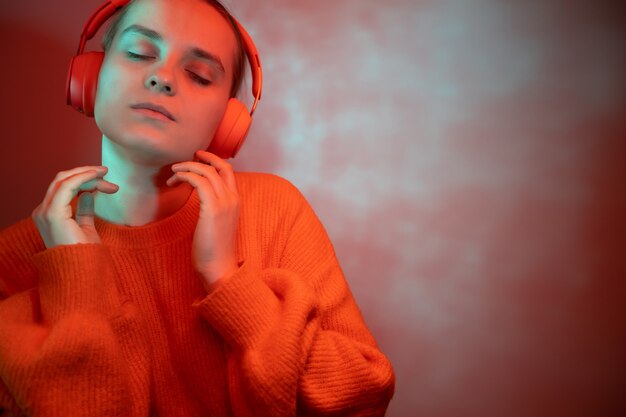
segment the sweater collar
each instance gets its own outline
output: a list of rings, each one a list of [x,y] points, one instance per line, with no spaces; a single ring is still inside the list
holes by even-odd
[[[200,204],[195,188],[190,194],[187,200],[181,208],[174,213],[167,217],[145,225],[139,226],[131,226],[121,225],[109,222],[97,216],[94,218],[97,231],[103,243],[108,246],[120,248],[135,249],[152,247],[176,240],[184,236],[192,236],[197,223]]]

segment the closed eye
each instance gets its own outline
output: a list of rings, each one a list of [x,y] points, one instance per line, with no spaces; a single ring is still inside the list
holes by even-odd
[[[190,77],[196,82],[201,85],[206,86],[211,84],[211,81],[206,79],[191,71],[187,70]],[[144,61],[154,59],[154,57],[145,55],[138,54],[130,51],[126,51],[126,56],[132,59],[137,60]]]
[[[198,75],[191,71],[187,70],[187,71],[192,79],[196,82],[204,86],[211,84],[211,81],[199,76],[200,75]]]
[[[133,59],[140,60],[146,60],[153,59],[153,57],[139,54],[129,51],[127,51],[126,54],[129,57]]]

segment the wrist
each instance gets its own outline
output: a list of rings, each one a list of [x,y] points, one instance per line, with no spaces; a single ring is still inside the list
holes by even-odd
[[[239,264],[235,259],[215,264],[198,271],[202,278],[205,288],[212,291],[218,286],[221,281],[236,272],[239,268]]]

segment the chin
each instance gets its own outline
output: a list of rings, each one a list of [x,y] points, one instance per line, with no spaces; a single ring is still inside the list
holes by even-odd
[[[103,140],[107,140],[116,148],[116,152],[123,158],[136,163],[161,166],[180,161],[185,158],[181,154],[181,150],[175,148],[176,140],[152,133],[146,132],[134,132],[130,131],[118,132],[113,131],[109,134],[103,131],[104,136]]]
[[[157,164],[164,165],[182,161],[193,160],[195,151],[199,149],[206,150],[210,144],[210,140],[200,140],[204,138],[193,137],[169,128],[177,128],[181,126],[173,125],[166,128],[146,122],[138,121],[133,118],[126,117],[122,114],[107,113],[101,120],[96,120],[101,132],[114,146],[118,148],[117,152],[136,162]]]

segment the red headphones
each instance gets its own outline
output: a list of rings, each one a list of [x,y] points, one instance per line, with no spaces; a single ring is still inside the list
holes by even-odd
[[[66,96],[67,104],[89,117],[93,118],[99,71],[104,58],[104,52],[83,52],[87,40],[92,39],[100,27],[119,9],[127,4],[132,0],[108,0],[96,10],[87,22],[82,32],[77,54],[71,59],[66,86]],[[255,100],[249,113],[242,102],[235,98],[230,98],[224,115],[207,150],[223,158],[234,157],[241,147],[248,133],[252,120],[252,116],[261,97],[262,87],[262,70],[258,52],[251,38],[242,25],[233,18],[242,36],[243,43],[250,67],[253,81],[252,92]]]

